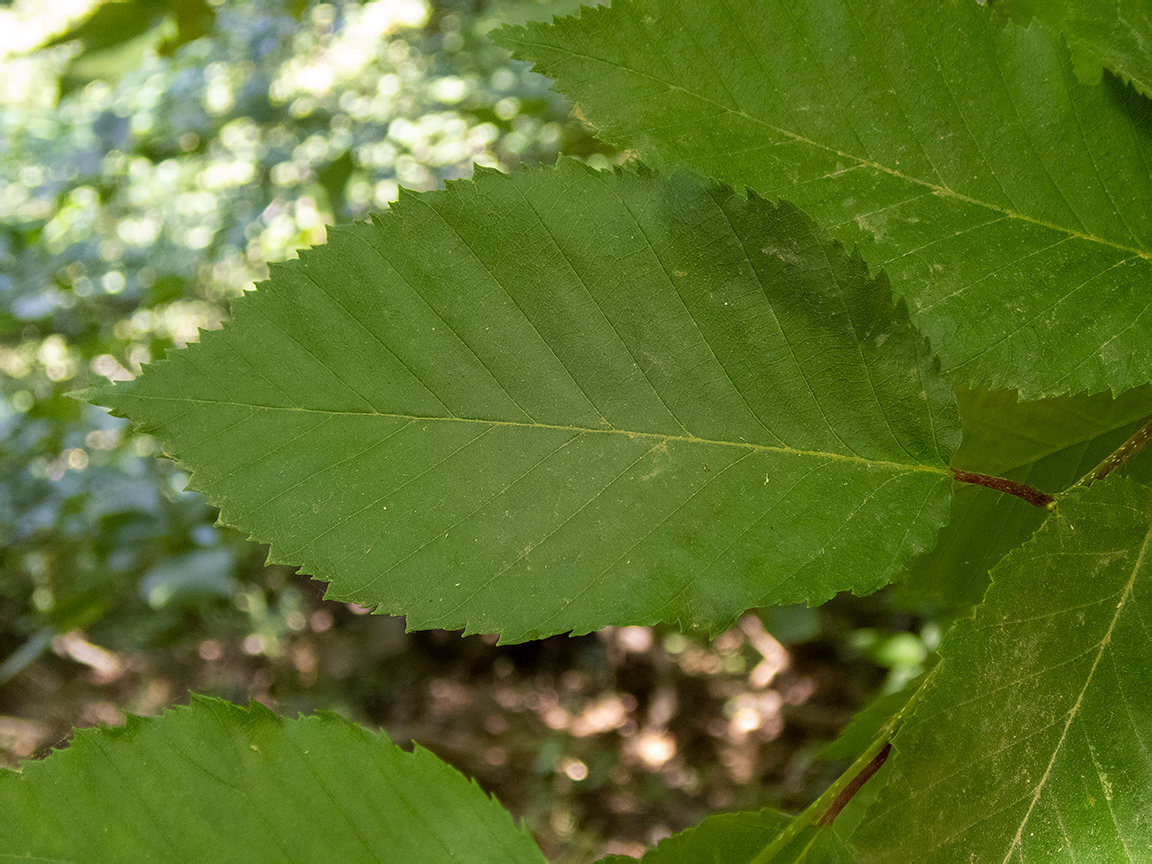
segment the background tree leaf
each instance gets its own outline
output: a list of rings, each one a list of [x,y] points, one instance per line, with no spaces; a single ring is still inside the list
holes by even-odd
[[[1147,662],[1152,643],[1146,623],[1152,613],[1152,556],[1148,556],[1152,497],[1149,488],[1124,478],[1113,478],[1067,494],[1030,543],[1012,553],[992,572],[992,586],[973,618],[962,621],[948,634],[941,650],[942,659],[916,711],[895,736],[891,779],[853,840],[871,861],[969,861],[1142,860],[1152,846],[1152,758],[1148,755],[1152,733],[1152,673]],[[909,826],[932,826],[931,830],[907,830]]]
[[[899,1],[833,0],[734,4],[717,0],[620,0],[607,9],[585,10],[580,17],[499,30],[494,38],[550,77],[609,142],[662,169],[686,167],[722,181],[793,201],[874,265],[886,269],[951,375],[1019,390],[1025,398],[1109,389],[1119,392],[1148,382],[1152,374],[1152,312],[1145,289],[1152,275],[1152,105],[1113,85],[1093,87],[1077,81],[1067,49],[1044,25],[1004,26],[970,0],[936,3],[931,13]]]
[[[1059,493],[1077,481],[1120,445],[1152,411],[1152,387],[1144,385],[1113,399],[1108,393],[1020,402],[1013,391],[958,388],[958,398],[965,438],[952,460],[955,467],[1003,476],[1050,493]],[[1033,534],[1047,516],[1047,512],[1013,496],[967,483],[955,488],[950,523],[941,530],[936,546],[910,563],[907,575],[896,588],[895,601],[913,610],[935,607],[945,612],[958,611],[981,601],[988,584],[988,572],[1002,557]],[[1152,480],[1145,468],[1137,479]]]
[[[149,719],[131,717],[126,727],[77,730],[71,746],[43,760],[23,763],[21,772],[0,771],[0,807],[4,814],[4,830],[0,834],[0,857],[63,861],[193,860],[222,861],[378,860],[383,861],[544,862],[530,835],[514,825],[511,816],[474,784],[421,747],[407,754],[385,738],[329,713],[289,721],[275,716],[255,702],[245,709],[213,698],[193,697],[192,704]]]
[[[272,545],[272,560],[296,564],[332,584],[327,596],[408,615],[408,625],[501,633],[505,641],[657,620],[717,628],[751,605],[823,601],[839,590],[873,591],[892,578],[907,558],[930,545],[950,500],[948,462],[959,430],[952,389],[887,287],[797,212],[690,177],[602,173],[565,161],[558,169],[505,176],[490,171],[441,193],[407,195],[374,225],[333,230],[328,244],[274,270],[272,280],[234,306],[233,322],[133,381],[89,395],[153,429],[231,524]]]
[[[83,20],[63,33],[45,42],[41,47],[49,47],[78,41],[81,49],[69,62],[61,78],[61,94],[67,94],[95,80],[113,81],[139,64],[147,50],[155,49],[162,55],[171,55],[181,46],[210,32],[215,24],[215,10],[207,0],[104,0]]]

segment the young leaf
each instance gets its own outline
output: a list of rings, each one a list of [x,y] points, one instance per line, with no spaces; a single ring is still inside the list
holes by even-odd
[[[43,760],[24,763],[20,772],[0,771],[0,858],[83,861],[279,861],[544,862],[544,858],[528,833],[514,825],[511,816],[474,784],[423,748],[408,754],[380,736],[331,714],[285,721],[254,702],[246,709],[213,698],[194,697],[191,705],[151,719],[130,718],[125,728],[78,729],[71,745]]]
[[[1113,399],[1107,394],[1055,398],[1033,402],[1018,402],[1012,391],[959,388],[958,398],[965,438],[953,458],[954,467],[989,472],[1054,494],[1068,488],[1121,444],[1152,411],[1152,387],[1143,386]],[[988,585],[988,571],[1007,553],[1033,535],[1048,513],[1015,497],[968,483],[955,488],[950,521],[941,531],[936,546],[910,563],[908,575],[897,587],[898,602],[919,609],[930,603],[957,609],[980,602]]]
[[[952,389],[887,287],[797,211],[692,178],[592,171],[569,161],[558,168],[506,177],[488,170],[439,194],[407,195],[375,224],[332,230],[329,243],[273,270],[272,280],[234,305],[234,321],[132,381],[88,395],[152,429],[233,525],[272,545],[272,556],[331,582],[329,597],[408,615],[408,625],[500,633],[505,641],[657,620],[717,628],[751,605],[824,601],[838,591],[872,592],[896,575],[905,559],[929,546],[947,511],[950,481],[946,466],[959,434]]]
[[[616,0],[609,9],[585,10],[580,17],[500,30],[495,39],[551,77],[606,140],[659,168],[687,167],[730,184],[795,202],[848,246],[858,245],[868,262],[886,269],[951,375],[1019,390],[1026,397],[1136,387],[1152,378],[1152,314],[1145,289],[1152,277],[1152,106],[1115,86],[1093,87],[1077,81],[1066,47],[1039,21],[1027,29],[1001,24],[971,0],[935,3],[930,14],[903,0],[733,3],[722,0]]]
[[[1152,670],[1147,661],[1152,645],[1147,623],[1152,616],[1151,489],[1123,478],[1111,478],[1068,493],[1033,539],[997,566],[984,604],[949,633],[941,650],[942,659],[917,709],[895,736],[892,777],[852,841],[872,860],[886,862],[941,860],[969,861],[1143,860],[1152,846],[1152,759],[1149,748],[1152,737]]]

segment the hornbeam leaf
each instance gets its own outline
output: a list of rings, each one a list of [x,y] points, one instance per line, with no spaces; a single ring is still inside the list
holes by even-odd
[[[1003,476],[1049,493],[1063,492],[1116,449],[1152,412],[1152,386],[1133,389],[1115,399],[1106,393],[1019,402],[1014,392],[958,387],[958,402],[965,436],[952,461],[953,467]],[[1031,537],[1048,513],[1016,497],[966,483],[954,491],[950,523],[940,532],[936,546],[910,563],[907,576],[897,587],[897,602],[910,608],[921,609],[928,603],[955,609],[980,602],[988,585],[988,571],[1007,553]]]
[[[1107,68],[1146,96],[1152,96],[1152,52],[1148,49],[1152,41],[1152,7],[1143,0],[1113,0],[1105,4],[1094,0],[1009,0],[995,5],[1006,7],[1003,11],[1024,18],[1033,15],[1064,34],[1073,50],[1077,72],[1081,79],[1093,83],[1100,82],[1102,68]]]
[[[891,579],[909,556],[929,546],[947,511],[951,485],[946,466],[959,434],[953,391],[882,277],[870,278],[863,262],[826,238],[804,214],[689,177],[602,173],[566,161],[558,168],[506,177],[490,170],[437,194],[407,195],[375,224],[332,230],[328,244],[274,269],[271,281],[235,304],[232,322],[137,378],[91,396],[153,429],[229,523],[272,545],[272,556],[332,583],[327,596],[408,616],[408,625],[500,633],[505,642],[659,619],[718,629],[751,605],[823,601],[838,591],[871,592]]]
[[[0,858],[43,861],[279,861],[544,862],[533,840],[498,803],[454,769],[419,747],[408,754],[378,735],[330,713],[285,721],[254,702],[246,709],[213,698],[193,697],[192,704],[149,719],[130,717],[125,728],[78,729],[71,745],[43,760],[26,762],[19,772],[0,770]]]
[[[749,864],[757,854],[790,824],[793,818],[770,807],[759,811],[719,814],[706,817],[701,823],[665,838],[646,852],[640,860],[644,864],[695,864],[699,862],[729,862],[733,864]],[[599,860],[598,864],[628,864],[636,859],[622,855],[611,855]]]
[[[734,3],[729,0],[616,0],[609,9],[585,10],[579,17],[503,29],[494,38],[551,78],[606,140],[658,168],[686,167],[738,187],[791,200],[874,265],[885,269],[952,376],[1019,390],[1025,398],[1138,386],[1152,378],[1152,128],[1152,105],[1114,81],[1093,87],[1077,81],[1067,49],[1045,25],[1003,26],[971,0],[945,0],[928,10],[899,0],[774,0]]]
[[[942,659],[916,711],[895,735],[891,778],[852,841],[873,861],[1128,861],[1147,860],[1152,841],[1152,639],[1147,623],[1152,617],[1152,489],[1124,478],[1112,478],[1068,493],[1032,540],[994,568],[991,588],[975,616],[956,625],[941,647]],[[908,826],[931,826],[931,830],[908,830]]]
[[[700,864],[705,861],[720,864],[754,864],[763,859],[759,856],[792,822],[791,816],[769,808],[758,811],[719,814],[707,817],[699,824],[662,840],[640,858],[641,864]],[[821,828],[809,825],[770,859],[773,864],[852,864],[856,859],[839,833],[831,828]],[[636,859],[621,855],[612,855],[600,860],[599,864],[628,864]]]

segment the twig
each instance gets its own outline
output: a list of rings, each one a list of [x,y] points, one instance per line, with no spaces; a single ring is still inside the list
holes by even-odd
[[[1055,500],[1054,496],[1018,482],[1007,479],[951,468],[954,479],[961,482],[978,485],[1018,497],[1035,506],[1049,509],[1053,508]]]
[[[1148,418],[1143,425],[1112,453],[1077,482],[1073,488],[1080,486],[1088,487],[1093,483],[1104,478],[1110,473],[1140,452],[1152,437],[1152,418]]]
[[[883,764],[891,748],[890,741],[902,723],[904,717],[910,716],[926,688],[936,673],[938,666],[927,674],[921,684],[901,709],[881,727],[872,743],[832,785],[814,802],[790,822],[788,826],[757,854],[750,864],[767,864],[809,826],[819,828],[829,824],[863,785]]]

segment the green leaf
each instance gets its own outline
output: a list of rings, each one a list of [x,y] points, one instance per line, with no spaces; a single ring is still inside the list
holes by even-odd
[[[855,713],[838,737],[821,748],[818,755],[823,759],[851,761],[857,758],[882,734],[884,727],[901,714],[925,678],[921,675],[896,692],[879,695]]]
[[[1152,642],[1147,624],[1152,616],[1152,558],[1149,554],[1152,490],[1124,478],[1108,479],[1088,489],[1079,488],[1065,496],[1031,542],[1010,554],[994,571],[990,590],[973,618],[964,620],[949,633],[941,650],[942,659],[916,711],[896,735],[891,779],[853,840],[875,862],[966,861],[1145,860],[1152,845],[1152,755],[1152,668],[1148,663]],[[931,830],[909,830],[909,826],[931,826]]]
[[[1106,394],[1057,398],[1032,402],[1018,402],[1015,392],[960,388],[957,394],[965,436],[951,463],[956,467],[1006,477],[1052,494],[1066,490],[1121,444],[1152,411],[1152,387],[1146,386],[1128,392],[1115,399]],[[907,577],[897,588],[897,601],[911,609],[923,609],[926,604],[955,609],[980,602],[988,585],[988,571],[1006,554],[1032,535],[1048,513],[1015,497],[966,483],[955,489],[950,522],[940,533],[937,546],[911,563]]]
[[[501,24],[522,24],[528,21],[546,21],[556,16],[570,15],[578,12],[581,6],[589,6],[606,4],[608,0],[497,0],[486,9],[486,14]]]
[[[1152,274],[1152,106],[1115,86],[1093,87],[1077,81],[1067,50],[1046,26],[1002,26],[971,0],[949,0],[925,9],[899,0],[733,3],[722,0],[618,0],[608,9],[585,10],[580,17],[498,31],[496,40],[549,76],[607,141],[661,169],[686,167],[735,186],[791,200],[876,267],[884,267],[952,376],[1020,390],[1026,398],[1109,389],[1119,392],[1152,379],[1152,310],[1146,294]]]
[[[722,814],[707,817],[698,825],[664,839],[639,860],[644,864],[703,864],[710,861],[719,864],[750,864],[759,860],[757,856],[793,821],[791,816],[769,808],[760,811]],[[849,864],[855,859],[844,842],[833,830],[809,827],[771,859],[772,864],[785,864],[804,861],[813,864]],[[634,859],[623,856],[611,856],[601,860],[601,864],[626,864]]]
[[[1146,96],[1152,96],[1152,9],[1145,0],[1115,0],[1105,3],[1094,0],[999,0],[997,6],[1004,5],[1008,13],[1018,17],[1033,15],[1064,34],[1073,50],[1077,74],[1087,83],[1099,83],[1103,67],[1109,69]]]
[[[731,862],[735,864],[748,864],[760,850],[789,825],[793,818],[770,807],[759,811],[713,815],[704,819],[700,824],[663,839],[640,859],[643,864],[671,864],[699,862]],[[619,854],[601,859],[601,864],[624,864],[636,860]]]
[[[130,717],[125,728],[78,729],[70,746],[40,761],[24,762],[20,772],[0,771],[0,858],[64,861],[285,861],[538,862],[545,860],[529,835],[514,825],[510,815],[466,778],[422,748],[408,754],[378,735],[329,713],[286,721],[254,703],[245,709],[216,699],[194,696],[192,704],[150,719]]]
[[[96,4],[91,14],[74,26],[43,43],[42,47],[51,47],[75,41],[80,41],[81,56],[122,48],[125,44],[135,40],[160,24],[168,10],[166,0],[108,0]]]
[[[871,592],[891,579],[911,555],[928,548],[947,510],[951,484],[946,466],[959,434],[953,392],[883,278],[870,279],[864,263],[827,239],[802,213],[689,177],[602,173],[566,161],[558,168],[506,177],[488,170],[441,193],[408,194],[375,224],[332,230],[329,243],[274,271],[271,281],[235,305],[233,322],[130,382],[89,395],[153,429],[231,524],[272,545],[272,556],[332,583],[327,596],[408,616],[408,626],[498,632],[506,642],[609,625],[670,621],[716,629],[752,605],[824,601],[838,591]]]

